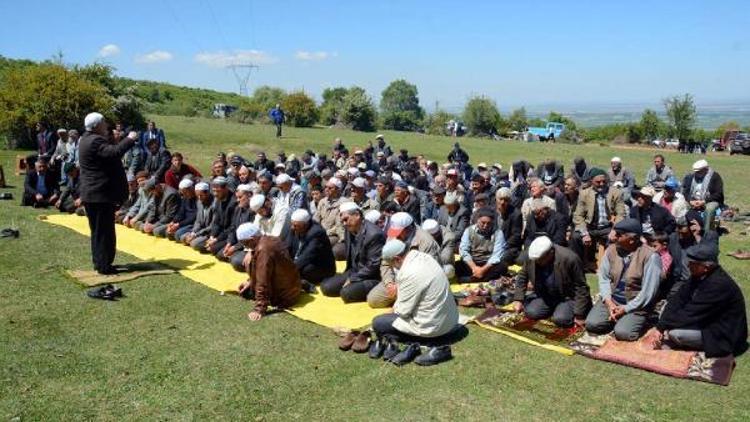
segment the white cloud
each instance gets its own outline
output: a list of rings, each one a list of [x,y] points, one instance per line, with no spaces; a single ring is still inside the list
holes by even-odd
[[[113,44],[107,44],[100,49],[98,53],[99,57],[110,57],[118,55],[120,53],[120,49],[117,45]]]
[[[272,64],[278,62],[278,59],[263,51],[255,50],[234,50],[231,52],[220,51],[212,52],[202,52],[195,55],[195,61],[212,67],[224,67],[231,64]]]
[[[156,63],[165,62],[169,61],[173,59],[172,53],[166,51],[160,50],[156,50],[149,53],[143,55],[139,55],[135,57],[135,62],[144,64],[151,63]]]
[[[295,58],[302,61],[322,61],[332,57],[336,57],[337,53],[334,52],[332,53],[324,51],[319,51],[313,52],[301,50],[295,53]]]

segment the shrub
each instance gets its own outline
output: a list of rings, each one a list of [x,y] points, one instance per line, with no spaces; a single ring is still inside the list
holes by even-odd
[[[484,97],[474,97],[469,100],[465,107],[463,114],[463,118],[465,123],[468,127],[469,134],[477,136],[486,135],[498,132],[501,126],[502,122],[500,114],[494,101]]]
[[[389,85],[382,93],[382,97],[380,105],[383,127],[387,129],[409,131],[414,131],[421,127],[424,116],[424,112],[419,103],[417,87],[402,79],[391,82]]]
[[[318,120],[318,109],[314,100],[303,92],[296,92],[290,94],[285,97],[281,104],[284,111],[287,124],[296,127],[312,127]]]
[[[353,87],[348,90],[347,94],[343,97],[342,101],[340,122],[354,130],[363,131],[374,131],[377,114],[372,100],[362,87]]]
[[[457,120],[457,117],[449,113],[444,111],[439,110],[434,113],[429,115],[426,120],[425,125],[425,129],[427,134],[432,135],[448,135],[446,127],[448,122],[451,120]]]

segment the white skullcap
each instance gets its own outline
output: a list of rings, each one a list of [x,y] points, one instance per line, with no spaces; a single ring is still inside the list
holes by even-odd
[[[362,162],[358,164],[357,167],[360,171],[364,171],[367,170],[367,165],[363,162]]]
[[[365,173],[366,176],[369,177],[375,177],[376,173],[372,170],[367,170]]]
[[[337,170],[334,174],[334,176],[340,178],[344,178],[347,176],[347,172],[343,170]]]
[[[488,167],[486,163],[484,162],[480,162],[482,163],[477,164],[477,168],[486,168]]]
[[[499,169],[497,170],[502,170],[503,167],[502,166],[500,163],[495,163],[491,166],[493,167]]]
[[[348,202],[344,202],[340,204],[339,211],[342,213],[347,212],[351,212],[356,210],[360,210],[360,208],[356,203],[349,201]]]
[[[86,115],[84,122],[85,129],[89,131],[93,130],[98,124],[104,120],[104,117],[101,113],[93,112]]]
[[[248,184],[241,184],[237,186],[236,191],[241,192],[243,192],[247,193],[252,192],[252,189],[250,185]]]
[[[400,240],[396,239],[389,239],[385,244],[382,249],[382,259],[389,260],[395,257],[400,255],[404,251],[406,247],[405,243]]]
[[[546,236],[540,236],[533,240],[529,247],[528,257],[532,260],[538,259],[550,250],[553,246],[552,241]]]
[[[414,221],[412,216],[405,212],[397,212],[391,216],[390,221],[390,228],[402,228],[407,227],[412,225]]]
[[[359,172],[358,168],[352,167],[347,170],[348,174],[353,175],[355,175],[359,173]]]
[[[292,181],[292,179],[288,174],[284,173],[280,174],[276,177],[276,184],[280,185],[281,184],[287,183]]]
[[[392,179],[398,181],[402,181],[402,177],[397,173],[392,173]]]
[[[366,184],[366,182],[364,178],[358,177],[352,181],[352,185],[358,188],[365,188]]]
[[[205,182],[201,182],[195,185],[195,190],[198,191],[209,191],[210,189],[209,184]]]
[[[193,181],[187,178],[180,180],[178,187],[180,189],[188,189],[192,187],[193,187],[194,184]]]
[[[256,194],[250,199],[250,203],[249,204],[250,208],[253,212],[257,212],[264,204],[266,200],[265,196],[262,194]]]
[[[340,190],[342,187],[342,183],[339,179],[335,178],[332,178],[328,180],[326,184],[330,186],[333,186]]]
[[[496,193],[496,199],[505,198],[509,198],[512,196],[512,192],[509,188],[505,187],[501,187],[503,188],[498,189]]]
[[[302,208],[300,208],[296,210],[291,214],[291,221],[300,222],[307,222],[311,219],[310,213],[306,210]]]
[[[611,159],[611,162],[616,162],[621,163],[621,158],[616,156]]]
[[[374,224],[380,219],[381,215],[381,213],[377,210],[372,209],[368,211],[364,214],[364,216],[365,220],[369,221]]]
[[[436,220],[432,219],[426,219],[422,224],[421,228],[431,234],[435,234],[439,231],[440,227],[438,222]]]
[[[261,193],[261,189],[259,184],[256,182],[250,182],[248,185],[253,193]]]
[[[452,205],[457,203],[458,202],[458,198],[455,192],[448,192],[445,196],[444,200],[444,204],[447,205]]]
[[[275,168],[285,168],[285,164],[283,163],[277,163],[275,166]]]
[[[135,175],[130,172],[128,172],[126,176],[127,181],[130,182],[134,181],[136,180]]]
[[[260,234],[260,229],[258,225],[254,223],[248,223],[244,223],[237,227],[236,232],[237,239],[240,241],[248,240]]]
[[[67,129],[63,128],[59,128],[57,131],[57,133],[68,133]]]
[[[692,166],[692,170],[695,171],[699,171],[709,166],[708,162],[704,159],[703,159],[696,161]]]

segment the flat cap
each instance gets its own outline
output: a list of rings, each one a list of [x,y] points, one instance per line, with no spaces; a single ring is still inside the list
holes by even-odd
[[[718,247],[712,242],[703,242],[696,245],[689,247],[686,252],[687,256],[690,261],[707,262],[718,262]]]
[[[632,218],[628,218],[622,220],[614,225],[614,230],[619,233],[631,233],[635,234],[639,236],[642,235],[642,227],[640,221],[636,219]]]

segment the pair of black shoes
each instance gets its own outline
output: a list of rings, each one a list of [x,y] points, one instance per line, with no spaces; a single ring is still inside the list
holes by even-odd
[[[381,358],[398,366],[402,366],[413,361],[418,365],[423,366],[431,366],[451,359],[452,357],[450,346],[447,345],[431,347],[426,354],[422,354],[421,347],[418,343],[409,343],[402,351],[399,347],[397,342],[392,339],[385,337],[379,337],[370,345],[369,357],[374,359]]]
[[[108,300],[113,301],[123,297],[123,294],[121,288],[112,285],[108,284],[98,288],[92,289],[87,292],[87,295],[92,298],[97,299]]]

